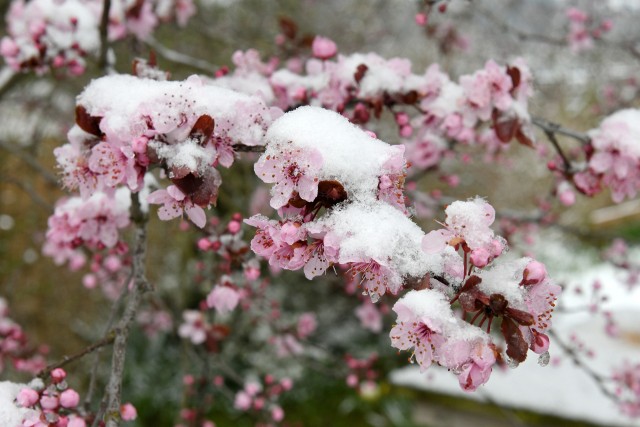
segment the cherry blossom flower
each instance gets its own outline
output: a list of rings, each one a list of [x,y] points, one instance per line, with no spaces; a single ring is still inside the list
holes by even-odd
[[[158,215],[160,219],[165,221],[180,217],[185,213],[192,222],[198,227],[203,228],[206,223],[206,215],[204,209],[193,202],[175,185],[170,185],[166,190],[162,189],[149,194],[147,198],[147,202],[153,204],[162,204],[163,206],[158,209]]]

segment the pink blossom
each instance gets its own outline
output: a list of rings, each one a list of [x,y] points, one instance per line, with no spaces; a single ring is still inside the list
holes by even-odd
[[[254,167],[256,175],[265,182],[276,184],[272,190],[271,206],[276,209],[286,206],[295,191],[304,201],[313,202],[317,195],[319,180],[317,174],[323,162],[322,156],[316,149],[296,149],[285,146],[277,148],[275,153],[270,154],[264,153]]]
[[[337,54],[337,46],[331,39],[319,36],[316,36],[312,43],[312,50],[314,57],[325,60],[329,59]]]
[[[39,393],[34,390],[30,388],[21,389],[16,398],[17,402],[20,406],[27,407],[31,407],[37,403],[40,398]]]
[[[120,406],[120,412],[121,416],[124,421],[131,421],[136,419],[137,417],[137,411],[135,407],[130,403],[127,402]]]
[[[61,393],[59,397],[61,406],[67,408],[73,408],[77,406],[79,402],[80,398],[79,394],[75,390],[71,389],[67,389]]]
[[[371,331],[375,333],[379,333],[382,329],[382,316],[376,305],[368,300],[363,302],[360,306],[356,308],[356,315],[360,321],[362,327]]]
[[[184,212],[195,225],[202,228],[206,225],[206,215],[204,210],[199,206],[193,203],[190,198],[185,195],[177,186],[171,185],[165,190],[158,190],[152,193],[147,197],[147,201],[152,204],[162,204],[163,206],[158,209],[158,215],[160,219],[165,221],[182,216]]]
[[[215,286],[206,299],[208,307],[213,308],[220,314],[223,315],[234,310],[240,299],[240,294],[234,289],[228,286],[218,285]]]
[[[201,312],[192,310],[185,310],[183,314],[184,323],[180,325],[178,332],[179,336],[190,339],[192,343],[197,345],[201,344],[206,340],[207,334],[207,326],[204,318]]]
[[[249,409],[250,408],[252,403],[252,399],[250,395],[244,391],[241,391],[236,394],[234,402],[234,407],[239,410],[245,411]]]
[[[298,338],[303,339],[311,335],[316,329],[317,325],[316,316],[312,313],[304,313],[298,318],[297,329]]]

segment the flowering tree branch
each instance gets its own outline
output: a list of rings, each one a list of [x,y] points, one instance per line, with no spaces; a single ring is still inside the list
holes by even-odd
[[[107,403],[105,414],[106,427],[116,427],[120,425],[120,414],[122,379],[123,377],[127,343],[130,326],[134,319],[143,294],[152,289],[145,276],[146,244],[146,231],[147,215],[142,212],[138,194],[134,193],[131,198],[132,202],[131,218],[136,227],[135,230],[133,256],[133,273],[132,286],[124,312],[116,327],[110,377],[106,390]]]

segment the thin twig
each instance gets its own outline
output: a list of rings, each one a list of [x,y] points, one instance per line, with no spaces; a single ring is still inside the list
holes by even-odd
[[[188,66],[203,71],[208,74],[212,74],[218,67],[217,66],[199,58],[195,58],[180,52],[171,49],[163,45],[152,37],[150,37],[144,41],[162,57],[167,60],[175,63]]]
[[[99,31],[100,39],[100,53],[99,60],[98,64],[101,69],[107,70],[108,66],[108,49],[109,51],[108,34],[109,16],[111,5],[111,0],[104,0]]]
[[[602,393],[615,403],[619,403],[619,398],[604,385],[603,376],[602,376],[590,368],[587,364],[582,361],[577,352],[562,340],[553,330],[549,330],[548,333],[551,338],[553,338],[553,343],[558,346],[570,357],[574,364],[585,372],[596,384]]]
[[[265,152],[265,146],[250,146],[242,144],[235,144],[231,147],[237,152],[255,152],[260,153]]]
[[[70,356],[64,356],[62,360],[58,362],[49,365],[39,372],[37,376],[41,378],[45,378],[55,369],[60,368],[85,356],[107,345],[113,343],[115,337],[115,333],[111,333],[107,334],[104,338],[97,342]]]
[[[90,375],[89,384],[84,403],[85,410],[88,408],[92,401],[97,379],[97,375],[100,359],[101,349],[99,349],[95,352]],[[112,305],[108,320],[104,329],[103,335],[106,335],[111,329],[115,320],[116,315],[121,304],[128,292],[128,284],[130,283],[133,276],[133,270],[124,283],[124,287],[119,297]]]
[[[587,134],[579,132],[563,127],[558,124],[539,117],[535,117],[531,119],[533,124],[539,127],[544,131],[548,131],[570,137],[575,139],[584,144],[590,143],[591,139]]]
[[[145,273],[146,245],[146,228],[147,218],[141,209],[138,194],[134,193],[132,197],[132,222],[136,225],[133,258],[133,283],[123,315],[117,325],[109,380],[106,390],[106,395],[107,402],[104,417],[107,427],[118,427],[120,423],[121,392],[127,343],[130,327],[134,319],[143,295],[151,288],[147,280]]]
[[[40,206],[44,211],[49,213],[53,211],[53,206],[47,201],[39,194],[37,193],[29,183],[19,179],[8,177],[2,177],[2,181],[5,182],[10,183],[15,185],[27,194],[31,198],[33,202]]]

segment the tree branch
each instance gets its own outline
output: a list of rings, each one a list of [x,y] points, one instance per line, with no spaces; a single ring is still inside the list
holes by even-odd
[[[199,58],[195,58],[177,51],[171,49],[163,45],[152,37],[150,37],[144,41],[166,60],[179,64],[184,65],[203,71],[208,74],[212,74],[218,67],[217,66]]]
[[[108,66],[108,51],[109,47],[108,38],[108,34],[109,16],[111,5],[111,0],[104,0],[99,30],[100,40],[100,49],[99,60],[98,64],[101,69],[107,70]]]
[[[57,177],[44,167],[34,158],[23,150],[20,149],[12,144],[5,141],[0,140],[0,148],[12,154],[18,158],[30,167],[35,171],[39,173],[48,183],[58,187],[58,181]]]
[[[121,392],[127,343],[130,327],[135,317],[136,312],[144,294],[151,289],[145,274],[146,244],[146,228],[147,218],[141,209],[138,194],[134,193],[131,197],[132,201],[132,220],[135,225],[135,240],[133,254],[133,283],[123,315],[116,328],[110,375],[106,390],[106,407],[104,417],[107,427],[118,427],[120,423]]]
[[[36,375],[41,378],[45,378],[55,369],[60,368],[85,356],[105,346],[109,345],[114,342],[115,337],[115,333],[113,331],[107,334],[104,338],[97,342],[92,344],[84,349],[70,356],[64,356],[62,360],[58,362],[49,365]]]

